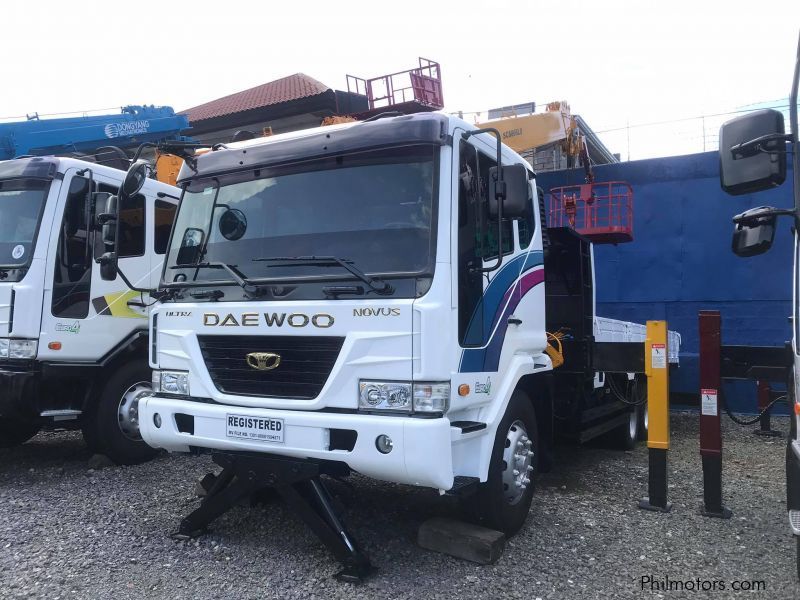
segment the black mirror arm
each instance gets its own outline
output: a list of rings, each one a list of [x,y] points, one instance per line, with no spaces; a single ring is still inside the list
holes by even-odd
[[[134,286],[119,267],[117,267],[117,272],[127,287],[133,291],[141,293],[146,293],[154,297],[157,297],[157,290],[146,288],[141,288]]]
[[[777,153],[786,152],[786,150],[777,149],[769,149],[765,147],[766,144],[792,141],[792,134],[786,134],[775,133],[764,135],[754,139],[734,145],[730,149],[733,160],[737,160],[754,156],[759,153]]]
[[[498,178],[495,188],[495,194],[497,202],[497,210],[498,230],[497,235],[498,255],[495,263],[488,267],[474,268],[475,272],[487,273],[495,271],[501,266],[503,259],[502,229],[503,207],[503,202],[505,199],[505,182],[503,179],[502,154],[502,138],[500,132],[495,128],[483,128],[469,131],[463,133],[461,138],[466,139],[472,136],[484,133],[489,133],[494,135],[497,139],[496,149],[497,156],[496,160],[498,169]]]
[[[748,212],[737,215],[733,218],[733,223],[739,225],[739,224],[752,225],[756,224],[761,219],[767,217],[792,216],[797,221],[800,217],[794,209],[786,209],[770,208],[757,213],[752,213],[748,214]]]
[[[84,207],[85,213],[85,226],[86,236],[84,258],[86,264],[90,264],[92,256],[92,244],[94,237],[92,223],[92,215],[94,211],[92,205],[94,181],[92,169],[87,167],[76,172],[77,176],[84,176],[87,172],[89,185]]]

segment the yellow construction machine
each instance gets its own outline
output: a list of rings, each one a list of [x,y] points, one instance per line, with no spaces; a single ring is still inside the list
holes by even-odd
[[[567,158],[567,168],[577,166],[579,158],[586,169],[589,163],[585,137],[581,132],[575,118],[571,113],[569,104],[564,101],[547,103],[546,112],[517,116],[513,114],[475,125],[480,128],[489,127],[497,129],[501,135],[503,143],[533,162],[532,158],[534,150],[554,144],[560,145]],[[587,173],[587,178],[591,178],[590,169]]]

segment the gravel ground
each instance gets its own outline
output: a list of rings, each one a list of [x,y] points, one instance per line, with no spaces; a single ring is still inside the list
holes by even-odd
[[[0,451],[0,591],[1,597],[82,598],[451,598],[455,597],[564,598],[800,598],[800,587],[795,581],[794,541],[788,531],[785,512],[784,442],[760,438],[724,419],[724,498],[735,514],[728,522],[698,516],[702,487],[696,416],[674,415],[672,421],[669,492],[674,511],[666,515],[639,511],[635,504],[647,488],[647,451],[643,445],[629,453],[595,447],[559,448],[555,470],[541,478],[527,526],[508,543],[504,556],[494,566],[479,566],[421,549],[415,543],[417,527],[429,517],[448,514],[453,505],[433,492],[352,477],[352,488],[335,482],[330,487],[345,505],[349,526],[379,569],[365,584],[355,587],[331,579],[338,566],[318,541],[277,502],[262,508],[237,508],[218,520],[210,536],[180,544],[167,537],[182,517],[197,505],[193,483],[214,466],[207,457],[165,456],[136,467],[89,468],[89,454],[76,433],[42,433],[20,448]],[[726,587],[715,593],[641,590],[642,576],[656,579],[721,581]],[[760,592],[732,592],[733,581],[763,581],[766,589]],[[787,431],[788,419],[773,419],[774,426]]]

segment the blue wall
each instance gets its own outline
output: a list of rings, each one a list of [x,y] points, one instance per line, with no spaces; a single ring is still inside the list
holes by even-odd
[[[617,245],[599,245],[595,247],[598,315],[638,322],[654,319],[667,319],[670,328],[682,334],[681,365],[671,377],[671,393],[698,394],[698,310],[715,309],[721,311],[723,344],[781,345],[790,338],[792,243],[790,219],[779,219],[775,242],[770,252],[757,257],[739,258],[731,252],[732,216],[749,208],[764,205],[787,207],[792,205],[791,170],[783,187],[757,194],[734,197],[726,194],[720,188],[717,152],[598,166],[594,170],[596,181],[624,180],[632,184],[634,191],[634,242]],[[730,404],[739,410],[755,411],[755,383],[735,382],[726,386]],[[538,183],[547,193],[552,187],[583,183],[582,169],[539,174]]]

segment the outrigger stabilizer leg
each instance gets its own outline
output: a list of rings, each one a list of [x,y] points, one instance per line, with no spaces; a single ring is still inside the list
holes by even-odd
[[[346,529],[329,493],[320,477],[320,465],[314,462],[271,456],[220,452],[212,455],[213,461],[223,468],[222,472],[214,479],[199,507],[181,521],[178,531],[171,537],[184,540],[197,537],[208,532],[208,525],[215,519],[259,490],[271,487],[284,499],[288,508],[304,521],[344,567],[335,577],[340,580],[354,583],[361,582],[372,570],[368,557],[362,552]]]

